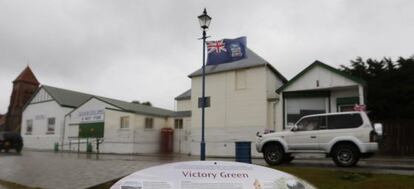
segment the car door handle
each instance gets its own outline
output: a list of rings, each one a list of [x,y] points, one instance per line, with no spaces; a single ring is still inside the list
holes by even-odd
[[[310,136],[310,138],[316,138],[316,136]]]

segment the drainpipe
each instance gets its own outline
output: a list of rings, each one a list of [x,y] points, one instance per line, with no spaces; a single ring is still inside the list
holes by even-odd
[[[61,149],[63,152],[64,142],[65,133],[66,123],[66,119],[67,115],[64,116],[62,131],[61,132]]]

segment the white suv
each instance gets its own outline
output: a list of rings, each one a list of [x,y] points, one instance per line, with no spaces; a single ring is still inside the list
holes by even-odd
[[[262,153],[266,162],[270,165],[276,165],[285,162],[291,162],[294,158],[293,153],[324,153],[327,157],[331,157],[337,166],[346,167],[352,166],[356,164],[360,157],[368,157],[378,150],[378,141],[382,136],[382,124],[375,124],[374,128],[365,112],[344,112],[342,113],[333,113],[309,115],[301,118],[294,126],[287,130],[281,132],[277,132],[260,135],[258,132],[256,146],[257,151]]]

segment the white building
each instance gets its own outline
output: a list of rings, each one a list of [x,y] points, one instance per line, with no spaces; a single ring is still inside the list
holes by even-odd
[[[281,95],[281,99],[278,105],[279,116],[277,120],[277,126],[278,130],[285,128],[285,126],[293,124],[301,117],[306,115],[318,113],[332,112],[351,111],[355,105],[364,104],[365,99],[364,90],[365,82],[359,78],[354,77],[325,64],[319,61],[316,61],[310,65],[290,80],[290,81],[276,91]]]
[[[154,107],[107,98],[48,86],[42,86],[35,94],[31,101],[24,109],[23,116],[22,135],[24,139],[26,148],[41,149],[53,149],[56,142],[65,150],[78,151],[76,150],[85,151],[87,142],[91,142],[94,150],[96,149],[96,142],[97,138],[103,138],[103,143],[99,146],[100,152],[107,153],[158,153],[160,150],[160,135],[161,129],[171,127],[174,123],[173,116],[179,116],[179,114],[172,111]]]
[[[205,124],[206,154],[209,156],[235,156],[235,141],[255,141],[255,132],[276,128],[276,104],[279,100],[279,96],[275,91],[287,81],[273,66],[247,48],[247,58],[242,60],[224,64],[206,66],[206,88],[205,93],[210,102],[210,107],[205,108],[205,113],[206,119]],[[177,111],[191,111],[191,127],[184,133],[191,133],[191,137],[189,141],[190,154],[200,155],[201,115],[201,109],[198,102],[201,97],[201,68],[188,76],[191,78],[191,89],[176,97]]]

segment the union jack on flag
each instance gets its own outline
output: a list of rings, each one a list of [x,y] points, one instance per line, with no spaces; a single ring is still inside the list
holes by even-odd
[[[221,40],[217,41],[208,41],[207,44],[208,53],[210,53],[215,51],[215,53],[221,53],[221,51],[227,52],[227,48],[226,50],[224,40]]]

